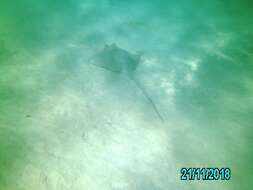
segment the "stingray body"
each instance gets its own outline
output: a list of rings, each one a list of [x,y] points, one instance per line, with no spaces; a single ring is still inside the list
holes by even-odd
[[[113,45],[106,45],[103,50],[95,54],[90,60],[91,63],[96,66],[107,70],[108,71],[116,73],[125,76],[132,81],[133,81],[138,88],[143,94],[149,102],[152,107],[160,119],[160,120],[164,121],[160,113],[155,105],[153,101],[147,93],[139,82],[135,79],[134,74],[134,73],[137,68],[139,64],[141,59],[141,55],[129,53],[129,52],[119,47],[115,44],[111,44]]]
[[[128,76],[133,75],[133,73],[137,68],[138,65],[140,61],[140,55],[138,55],[132,54],[120,48],[115,44],[111,44],[113,45],[106,45],[103,50],[94,55],[91,60],[93,64],[97,66],[108,70],[109,71],[117,73],[122,73]]]

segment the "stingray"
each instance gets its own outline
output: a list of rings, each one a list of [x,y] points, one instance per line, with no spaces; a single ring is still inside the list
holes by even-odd
[[[100,51],[91,57],[89,61],[92,64],[96,66],[104,69],[110,72],[117,73],[117,74],[126,76],[127,78],[133,82],[142,93],[148,101],[157,115],[162,122],[163,118],[160,113],[155,104],[146,91],[138,81],[135,77],[134,74],[139,64],[141,59],[141,55],[139,54],[133,54],[119,47],[115,44],[110,44],[112,45],[105,45],[105,47]]]

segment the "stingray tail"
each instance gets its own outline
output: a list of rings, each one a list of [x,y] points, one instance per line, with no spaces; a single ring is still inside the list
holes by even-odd
[[[165,121],[164,120],[155,104],[146,91],[139,83],[137,80],[133,79],[132,79],[136,85],[141,91],[146,98],[150,103],[150,104],[155,112],[156,112],[157,115],[161,121]]]

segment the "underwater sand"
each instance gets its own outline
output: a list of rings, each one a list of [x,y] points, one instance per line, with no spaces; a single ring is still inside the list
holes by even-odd
[[[186,0],[169,1],[158,0],[154,1],[78,0],[36,0],[10,1],[4,0],[0,2],[0,190],[193,190],[252,190],[253,130],[253,11],[253,2],[245,0],[224,2],[217,0],[208,1]],[[132,55],[140,54],[141,58],[133,72],[135,78],[141,85],[161,115],[162,121],[149,100],[136,84],[123,75],[100,68],[90,63],[89,59],[111,43]],[[232,174],[230,181],[180,181],[180,171],[181,167],[230,167]],[[116,67],[119,60],[126,61],[120,57],[111,65]]]

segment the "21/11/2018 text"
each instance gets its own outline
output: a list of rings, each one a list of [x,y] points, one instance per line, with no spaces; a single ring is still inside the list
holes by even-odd
[[[181,168],[181,180],[229,180],[231,177],[231,172],[230,168],[193,168]]]

